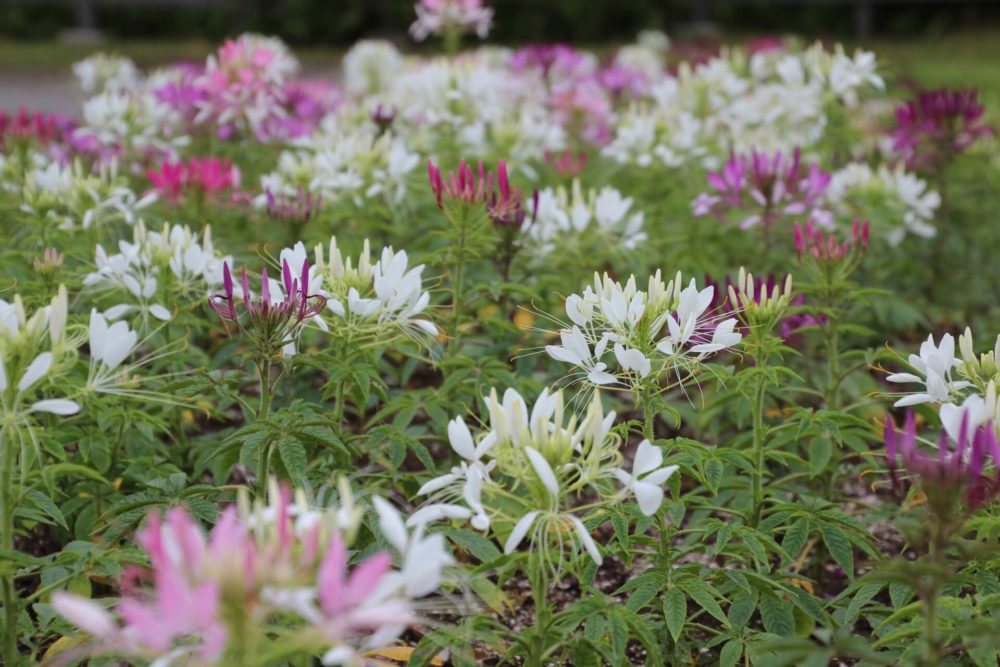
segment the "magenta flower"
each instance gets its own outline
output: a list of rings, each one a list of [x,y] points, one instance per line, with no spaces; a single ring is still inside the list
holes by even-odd
[[[526,217],[521,190],[510,187],[505,160],[499,160],[497,169],[498,177],[497,181],[498,187],[496,192],[491,193],[486,203],[487,213],[494,225],[512,228],[520,228],[523,224]],[[532,218],[537,212],[539,195],[537,189],[532,196]]]
[[[886,417],[884,436],[886,455],[894,485],[898,488],[902,485],[897,472],[898,458],[902,459],[903,466],[913,475],[917,476],[932,508],[947,513],[956,499],[962,498],[969,509],[975,509],[996,498],[1000,491],[1000,454],[995,427],[991,421],[975,430],[969,427],[967,415],[963,420],[958,437],[954,445],[946,432],[940,434],[936,456],[921,450],[917,440],[915,419],[912,411],[908,411],[903,431],[898,431],[892,417]],[[995,476],[989,477],[984,473],[988,459],[992,459]]]
[[[326,298],[319,294],[309,294],[309,269],[308,260],[304,261],[299,277],[293,278],[287,259],[282,262],[282,284],[269,280],[266,267],[262,274],[260,296],[255,298],[250,288],[248,275],[245,268],[242,273],[241,288],[235,287],[228,261],[224,263],[223,272],[224,292],[209,296],[209,305],[224,320],[234,322],[246,333],[250,335],[262,353],[270,356],[289,345],[293,345],[304,321],[321,313],[326,304]],[[278,294],[280,298],[272,298],[272,294]]]
[[[790,157],[779,151],[772,155],[753,150],[750,155],[733,155],[720,172],[709,172],[706,177],[715,192],[702,193],[692,203],[694,216],[714,215],[719,218],[734,211],[741,217],[740,228],[746,229],[759,225],[769,228],[780,220],[792,217],[806,217],[825,227],[832,225],[832,214],[822,207],[822,199],[831,181],[831,174],[822,171],[818,164],[802,165],[800,151],[796,148]]]
[[[371,120],[379,129],[380,133],[385,133],[392,126],[397,114],[397,109],[392,105],[385,105],[378,103],[371,112]]]
[[[270,218],[301,224],[305,223],[320,211],[322,203],[322,195],[313,196],[312,192],[303,190],[301,187],[297,189],[294,197],[282,194],[276,195],[269,189],[266,190],[266,209]]]
[[[74,123],[70,118],[38,111],[29,112],[22,106],[16,114],[0,110],[0,150],[10,150],[13,143],[24,141],[31,141],[38,144],[43,145],[61,141],[73,131]]]
[[[588,155],[586,151],[582,150],[575,152],[571,149],[566,149],[562,154],[555,155],[548,151],[545,152],[545,162],[550,165],[561,175],[576,176],[583,172],[587,165]]]
[[[994,129],[983,122],[983,107],[979,104],[977,92],[973,90],[958,90],[939,89],[919,93],[916,98],[897,107],[895,113],[898,127],[892,132],[893,147],[906,161],[911,169],[934,169],[947,162],[956,154],[960,153],[981,138],[992,136]]]
[[[493,189],[493,176],[491,172],[486,172],[482,160],[478,164],[477,173],[473,173],[471,168],[463,158],[459,163],[457,172],[449,172],[447,179],[442,178],[440,169],[429,159],[427,165],[429,179],[438,207],[443,209],[445,200],[461,202],[469,204],[486,201]]]
[[[794,229],[794,237],[796,250],[800,261],[805,257],[809,257],[821,263],[837,263],[858,259],[866,253],[869,237],[869,221],[862,223],[857,219],[853,222],[851,239],[838,243],[833,233],[826,234],[814,226],[811,219],[802,226],[795,222]]]
[[[419,0],[415,5],[417,20],[410,26],[410,34],[417,41],[422,41],[431,35],[460,34],[467,31],[474,31],[480,39],[487,37],[492,22],[493,10],[485,6],[481,0]]]
[[[166,160],[158,169],[147,170],[147,175],[157,193],[174,203],[181,203],[189,194],[197,193],[211,199],[217,198],[219,194],[237,189],[241,180],[240,170],[227,160],[210,157],[204,158],[189,158],[187,162]]]

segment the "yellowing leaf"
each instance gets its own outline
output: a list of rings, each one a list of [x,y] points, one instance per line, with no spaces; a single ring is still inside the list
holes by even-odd
[[[79,637],[74,637],[62,636],[53,643],[45,652],[44,657],[47,659],[61,652],[83,643],[83,639]]]
[[[369,650],[364,653],[364,657],[380,658],[403,662],[409,661],[415,651],[415,647],[401,646],[391,646]],[[431,660],[430,664],[439,667],[443,667],[444,663],[441,659],[435,656]]]

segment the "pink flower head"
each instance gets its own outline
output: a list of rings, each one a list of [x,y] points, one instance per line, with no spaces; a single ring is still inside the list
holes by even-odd
[[[897,472],[898,460],[902,459],[903,466],[912,474],[918,477],[932,507],[936,510],[945,510],[957,496],[963,498],[969,509],[975,509],[996,498],[1000,491],[1000,453],[995,426],[992,421],[974,429],[969,427],[967,414],[963,419],[958,437],[953,448],[951,439],[945,431],[939,437],[937,455],[923,451],[918,445],[915,419],[912,411],[908,411],[903,430],[899,432],[892,417],[886,417],[884,439],[888,464],[895,486],[901,486]],[[996,470],[993,477],[985,476],[984,467],[990,457]]]
[[[612,65],[601,70],[598,74],[598,79],[600,83],[611,95],[615,100],[639,98],[649,92],[649,82],[645,73],[640,70],[616,65]]]
[[[305,223],[320,211],[322,204],[322,195],[314,195],[301,187],[297,189],[295,197],[283,194],[275,195],[270,189],[266,190],[266,209],[270,218],[301,224]]]
[[[505,160],[500,160],[497,167],[498,179],[498,191],[491,194],[486,204],[487,212],[493,224],[504,227],[519,228],[523,225],[526,215],[523,204],[523,199],[521,191],[510,186]],[[533,193],[532,218],[536,215],[537,211],[539,195],[537,190]]]
[[[213,200],[221,193],[233,191],[239,187],[241,176],[239,169],[227,160],[212,157],[200,158],[191,157],[187,162],[166,160],[158,169],[147,170],[147,176],[158,193],[174,203],[181,203],[189,194],[198,193]]]
[[[392,105],[384,105],[378,102],[371,113],[371,120],[379,129],[383,133],[387,131],[392,125],[397,115],[397,109]]]
[[[457,172],[449,172],[447,179],[442,178],[440,169],[429,159],[427,164],[429,180],[439,208],[443,208],[445,200],[472,203],[485,201],[493,189],[493,174],[486,171],[482,160],[478,164],[478,169],[475,174],[463,158],[459,163]]]
[[[326,303],[326,298],[319,294],[309,294],[309,269],[308,260],[304,260],[300,275],[294,278],[286,259],[282,264],[282,283],[272,283],[265,268],[262,273],[260,296],[255,298],[251,291],[247,271],[243,269],[241,290],[237,293],[228,261],[223,264],[223,292],[209,296],[209,304],[223,320],[235,322],[245,332],[251,334],[261,350],[273,354],[295,339],[304,321],[321,313]],[[272,289],[280,293],[283,285],[284,295],[279,298],[272,298]]]
[[[493,10],[484,6],[482,0],[418,0],[414,8],[418,19],[411,25],[410,34],[416,41],[422,41],[431,35],[459,34],[473,30],[481,40],[487,36],[492,23]]]
[[[852,234],[850,239],[838,243],[833,233],[826,234],[814,226],[810,219],[802,226],[795,222],[794,229],[794,237],[796,250],[800,261],[807,257],[821,263],[840,263],[846,260],[850,261],[863,256],[867,248],[869,237],[869,223],[855,220],[852,227]]]
[[[582,150],[575,152],[571,149],[567,149],[559,155],[553,155],[548,149],[545,153],[545,159],[547,163],[553,167],[559,174],[571,176],[576,176],[583,172],[587,165],[588,155],[586,151]]]
[[[46,113],[37,111],[29,112],[22,106],[16,114],[0,110],[0,149],[9,150],[14,142],[30,141],[43,146],[52,143],[61,141],[72,132],[74,124],[71,119],[55,114]]]
[[[832,176],[813,163],[806,167],[801,163],[800,152],[797,147],[789,157],[777,150],[773,155],[752,150],[750,155],[733,155],[720,172],[710,172],[706,177],[714,191],[701,194],[691,203],[696,217],[711,214],[719,217],[734,211],[742,215],[740,227],[746,229],[759,225],[769,227],[779,220],[790,217],[807,217],[826,228],[832,224],[832,214],[822,207],[822,198],[829,186]]]
[[[948,161],[954,155],[963,151],[981,138],[993,135],[994,129],[983,121],[983,109],[975,89],[963,90],[938,89],[919,93],[916,98],[897,107],[895,111],[897,126],[892,135],[894,150],[901,155],[911,169],[933,169]]]

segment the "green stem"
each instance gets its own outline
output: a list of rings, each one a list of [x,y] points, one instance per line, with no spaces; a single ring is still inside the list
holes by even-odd
[[[766,356],[761,356],[757,361],[760,374],[754,397],[752,408],[753,414],[753,444],[752,451],[753,461],[751,526],[757,526],[760,521],[762,513],[764,496],[763,491],[763,481],[765,470],[765,442],[764,407],[766,392],[767,376],[765,372],[767,360]]]
[[[654,426],[656,414],[652,404],[651,398],[644,389],[640,389],[640,403],[643,414],[643,438],[653,441],[655,435]]]
[[[827,389],[825,401],[828,410],[839,410],[839,389],[841,381],[841,377],[839,367],[839,329],[838,322],[834,319],[830,319],[828,324],[827,347],[829,382]]]
[[[467,212],[463,212],[459,224],[459,233],[458,242],[455,254],[455,270],[453,282],[452,327],[453,336],[452,341],[453,349],[457,350],[459,345],[462,310],[462,304],[464,297],[464,278],[466,259],[466,250],[468,227]]]
[[[929,546],[929,559],[932,570],[930,580],[924,595],[924,608],[926,647],[925,646],[924,664],[929,667],[939,665],[941,660],[943,647],[938,630],[938,601],[942,587],[944,583],[943,576],[945,568],[944,558],[946,539],[941,528],[937,524],[932,530],[932,534]]]
[[[14,512],[16,508],[14,469],[16,462],[15,441],[6,439],[6,426],[0,430],[0,449],[2,453],[0,466],[0,550],[7,552],[13,551],[14,537]],[[4,572],[0,581],[0,598],[2,598],[4,621],[3,648],[3,664],[13,667],[18,662],[17,641],[17,626],[19,602],[15,592],[13,571]],[[13,568],[12,564],[7,566]]]
[[[271,369],[271,358],[265,358],[258,363],[258,368],[260,388],[260,402],[256,420],[261,421],[267,419],[269,414],[271,398],[271,383],[270,379]],[[270,443],[265,441],[260,448],[257,472],[257,495],[262,498],[266,491],[268,472],[268,466],[270,451]]]
[[[535,562],[529,562],[529,567],[534,567],[536,571],[529,574],[535,608],[535,622],[532,631],[533,636],[528,643],[528,651],[525,657],[525,667],[543,667],[545,663],[546,650],[545,639],[551,615],[547,603],[548,584],[545,564],[533,559]]]

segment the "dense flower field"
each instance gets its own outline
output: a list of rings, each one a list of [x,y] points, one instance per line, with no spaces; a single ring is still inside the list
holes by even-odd
[[[738,665],[997,665],[1000,624],[998,356],[995,258],[999,250],[1000,156],[989,117],[973,90],[920,90],[893,78],[871,53],[777,38],[712,49],[672,43],[658,32],[601,55],[558,44],[460,50],[489,31],[493,12],[475,0],[421,0],[413,38],[441,37],[444,55],[409,57],[387,42],[360,41],[327,80],[300,79],[297,59],[281,41],[252,34],[229,39],[206,61],[143,72],[125,58],[97,54],[73,67],[87,98],[73,119],[23,110],[0,115],[0,262],[0,578],[4,664],[304,666],[313,664]]]

